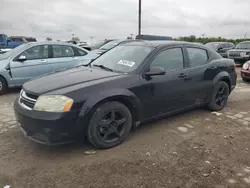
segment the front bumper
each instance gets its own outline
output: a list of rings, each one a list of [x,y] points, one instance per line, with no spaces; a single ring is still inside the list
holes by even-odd
[[[229,59],[233,59],[236,64],[241,64],[242,65],[249,60],[249,57],[228,57]]]
[[[241,71],[241,77],[245,79],[249,79],[250,81],[250,71],[242,70]]]
[[[83,130],[83,126],[78,121],[78,112],[58,113],[45,112],[41,112],[30,110],[25,109],[19,105],[18,98],[14,104],[15,118],[16,116],[17,121],[20,125],[21,130],[24,134],[26,136],[30,139],[39,143],[49,145],[58,145],[67,143],[75,141],[80,134],[81,134]]]

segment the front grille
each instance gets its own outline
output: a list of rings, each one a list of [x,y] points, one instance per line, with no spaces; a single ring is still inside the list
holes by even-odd
[[[229,52],[229,56],[234,57],[240,57],[240,52]]]
[[[26,93],[23,89],[20,94],[19,102],[21,106],[29,110],[32,110],[35,104],[38,97],[39,96],[37,96],[30,94]]]

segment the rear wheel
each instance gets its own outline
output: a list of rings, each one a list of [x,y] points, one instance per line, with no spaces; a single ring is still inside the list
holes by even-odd
[[[211,100],[208,105],[209,110],[218,111],[222,109],[223,109],[227,102],[229,94],[229,88],[227,83],[223,81],[219,81],[215,86],[213,90],[212,97],[211,95]]]
[[[131,114],[129,110],[126,106],[119,102],[111,101],[113,102],[108,102],[97,107],[91,118],[87,133],[88,140],[97,148],[105,149],[108,148],[114,147],[122,143],[127,137],[128,136],[131,129],[132,123],[132,118]]]
[[[4,78],[0,77],[0,95],[5,94],[7,92],[8,86],[6,80]]]

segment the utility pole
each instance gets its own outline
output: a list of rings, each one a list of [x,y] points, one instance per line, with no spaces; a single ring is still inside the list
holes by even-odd
[[[139,9],[138,22],[138,34],[140,37],[141,33],[141,0],[139,0]]]
[[[245,33],[244,38],[245,40],[247,36],[247,33]]]

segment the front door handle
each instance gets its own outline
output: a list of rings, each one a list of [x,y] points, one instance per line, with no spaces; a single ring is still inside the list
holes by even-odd
[[[182,73],[177,77],[182,78],[184,78],[188,76],[188,73]]]

